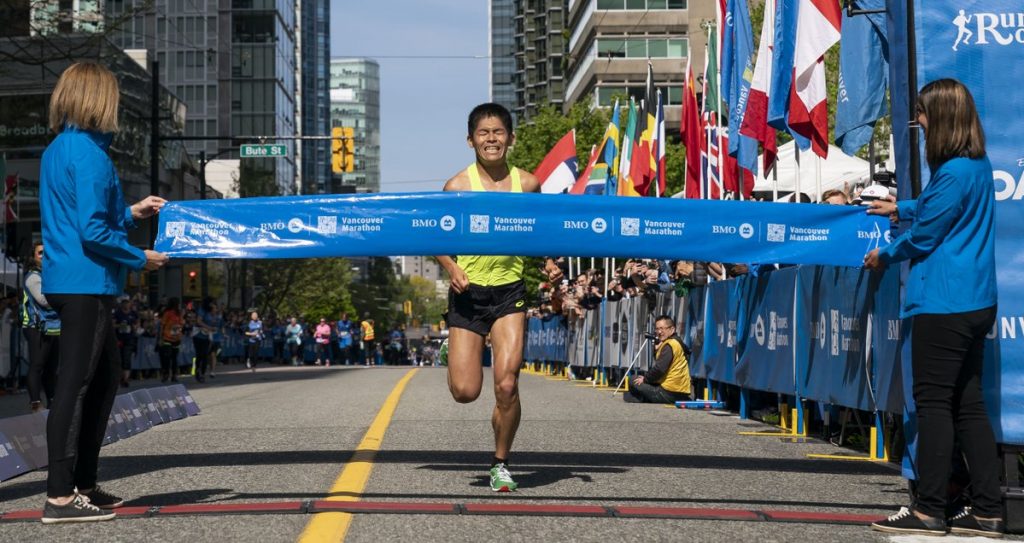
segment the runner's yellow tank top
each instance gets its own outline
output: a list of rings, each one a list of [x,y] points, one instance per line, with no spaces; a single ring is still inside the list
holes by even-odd
[[[466,273],[470,283],[479,286],[497,286],[513,283],[523,279],[524,259],[520,256],[498,256],[460,255],[456,257],[457,263]],[[475,192],[485,192],[476,163],[472,163],[467,169],[471,185],[471,190]],[[523,192],[518,170],[512,166],[510,170],[511,182],[510,192],[517,193]]]

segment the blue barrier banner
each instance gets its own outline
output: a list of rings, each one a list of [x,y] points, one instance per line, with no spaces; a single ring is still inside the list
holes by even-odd
[[[631,257],[640,254],[653,258],[751,262],[775,262],[861,266],[863,254],[882,244],[889,227],[885,218],[865,215],[863,208],[849,206],[783,205],[772,203],[677,199],[619,198],[579,195],[428,192],[342,196],[330,195],[171,202],[162,209],[156,249],[176,258],[298,258],[348,256],[387,256],[413,254],[497,254]]]
[[[691,356],[688,362],[691,376],[701,378],[706,377],[706,368],[704,360],[705,316],[706,287],[691,288],[687,297],[684,338],[691,351]]]
[[[888,268],[881,277],[873,296],[873,309],[871,313],[871,363],[874,376],[873,380],[877,406],[880,410],[899,414],[904,408],[903,377],[900,353],[903,343],[903,323],[899,316],[900,302],[900,273],[898,267],[893,266]]]
[[[1024,274],[1020,272],[1024,257],[1024,238],[1020,234],[1020,225],[1024,223],[1024,155],[1020,144],[1024,131],[1024,85],[1020,84],[1019,70],[1007,67],[1019,66],[1024,50],[1024,14],[1020,0],[915,0],[918,80],[919,85],[944,77],[956,78],[965,84],[973,95],[986,134],[986,150],[994,171],[996,207],[996,255],[998,290],[998,318],[992,334],[983,374],[985,401],[999,442],[1024,444]],[[963,288],[971,288],[968,277]]]
[[[797,330],[809,330],[810,341],[798,341],[796,350],[797,364],[797,391],[803,398],[865,410],[873,410],[870,375],[867,363],[868,319],[873,303],[873,292],[882,276],[856,269],[824,266],[800,267],[797,276],[797,301],[796,322]]]
[[[708,285],[707,308],[707,325],[705,326],[704,351],[707,378],[722,383],[735,384],[736,341],[738,308],[737,281],[717,281]]]
[[[4,481],[27,472],[35,468],[26,457],[24,457],[16,447],[12,438],[7,435],[4,421],[0,421],[0,481]]]
[[[794,358],[794,329],[793,315],[797,268],[790,267],[756,276],[746,275],[737,280],[742,298],[737,331],[737,347],[739,358],[736,368],[736,381],[743,388],[788,394],[795,393]]]

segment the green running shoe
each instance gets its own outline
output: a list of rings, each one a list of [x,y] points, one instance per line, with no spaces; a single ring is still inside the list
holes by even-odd
[[[500,463],[491,468],[490,473],[490,486],[493,492],[511,492],[516,490],[518,485],[513,480],[505,464]]]

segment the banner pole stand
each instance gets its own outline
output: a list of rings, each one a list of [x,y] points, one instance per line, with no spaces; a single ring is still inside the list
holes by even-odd
[[[742,420],[747,420],[749,417],[749,391],[744,388],[740,388],[740,395],[739,418]]]
[[[806,436],[805,419],[805,413],[803,407],[803,400],[798,394],[795,398],[795,402],[796,406],[794,415],[795,423],[793,429],[794,435],[802,436]]]

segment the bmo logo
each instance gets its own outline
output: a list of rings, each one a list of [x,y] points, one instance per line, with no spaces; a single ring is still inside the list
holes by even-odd
[[[595,233],[600,234],[604,233],[607,229],[607,221],[604,219],[599,217],[592,220],[593,221],[581,220],[567,220],[563,221],[563,228],[567,230],[591,230]]]
[[[712,225],[712,234],[734,234],[738,233],[738,229],[734,226],[718,225]]]
[[[412,228],[432,228],[438,226],[438,221],[434,219],[412,219]]]

